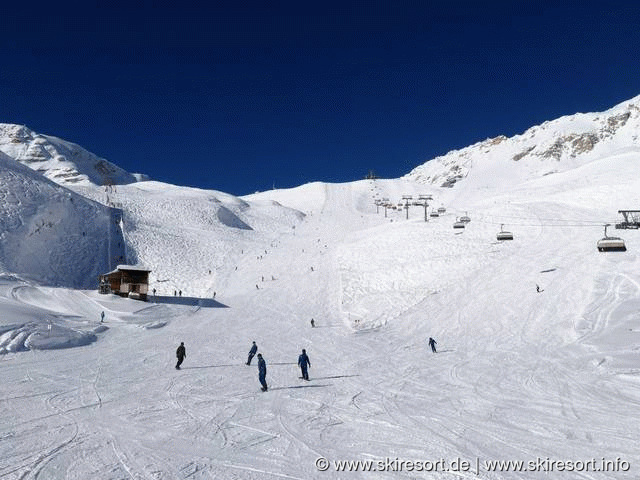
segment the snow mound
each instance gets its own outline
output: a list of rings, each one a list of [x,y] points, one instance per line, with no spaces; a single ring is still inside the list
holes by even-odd
[[[34,322],[21,325],[5,326],[0,326],[0,354],[30,350],[47,350],[68,348],[87,345],[96,341],[97,337],[95,333],[91,332],[85,332],[54,324],[49,329],[47,324]]]

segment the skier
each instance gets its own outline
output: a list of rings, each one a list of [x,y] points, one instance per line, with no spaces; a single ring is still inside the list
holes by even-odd
[[[266,374],[267,370],[266,367],[266,363],[261,354],[259,352],[258,357],[259,380],[262,386],[262,391],[265,392],[269,389],[268,388],[266,381]]]
[[[311,364],[305,349],[302,349],[302,352],[298,359],[298,365],[300,366],[302,374],[302,378],[307,381],[309,380],[307,368],[311,366]]]
[[[105,313],[103,310],[101,313],[101,323],[105,322],[104,321]]]
[[[433,353],[437,353],[436,348],[435,346],[437,342],[431,337],[430,337],[428,341],[428,343],[431,348]]]
[[[249,353],[247,363],[246,361],[246,365],[250,365],[252,360],[252,359],[256,353],[258,348],[255,341],[254,341]]]
[[[544,291],[545,290],[541,290],[539,286],[539,285],[536,284],[536,289],[537,293],[540,293]]]
[[[180,346],[178,347],[176,351],[176,355],[178,360],[176,365],[175,368],[180,370],[180,366],[186,356],[186,350],[184,344],[184,342],[181,342]]]
[[[312,329],[314,326],[315,328],[315,322],[313,318],[312,318],[310,322],[311,324]]]

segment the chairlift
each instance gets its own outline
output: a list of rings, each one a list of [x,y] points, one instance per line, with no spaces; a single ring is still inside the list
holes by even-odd
[[[453,228],[456,229],[464,229],[465,227],[465,223],[460,220],[458,220],[453,224]]]
[[[497,235],[497,239],[498,241],[509,240],[513,240],[513,235],[511,232],[503,230],[504,225],[501,225],[501,230]]]
[[[604,237],[597,242],[597,247],[599,252],[614,251],[626,251],[626,246],[624,240],[618,237],[611,237],[607,235],[607,228],[611,224],[606,224],[604,228]]]
[[[464,223],[469,223],[471,220],[469,216],[467,216],[467,212],[465,212],[465,215],[461,217],[460,217],[459,221],[463,222]]]

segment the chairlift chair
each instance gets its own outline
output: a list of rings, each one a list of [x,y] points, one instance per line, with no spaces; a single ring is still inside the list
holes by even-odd
[[[464,229],[465,227],[465,223],[460,220],[458,220],[453,224],[453,228],[456,229]]]
[[[441,206],[437,210],[439,214],[444,214],[446,212],[446,208]]]
[[[467,212],[465,212],[465,215],[461,217],[460,218],[459,220],[464,223],[469,223],[471,220],[469,216],[468,217]]]
[[[623,239],[618,237],[611,237],[607,235],[607,228],[611,224],[607,224],[604,228],[604,237],[597,242],[597,247],[599,252],[616,251],[626,251],[626,247],[625,243]]]
[[[501,230],[497,235],[497,239],[498,241],[509,240],[513,240],[513,235],[511,232],[503,230],[504,225],[501,225]]]
[[[439,217],[439,213],[437,211],[433,211],[430,213],[430,217]]]

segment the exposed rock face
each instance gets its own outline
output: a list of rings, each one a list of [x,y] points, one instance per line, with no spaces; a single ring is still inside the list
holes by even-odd
[[[434,185],[451,188],[467,177],[474,165],[488,165],[492,168],[498,168],[502,164],[507,167],[514,162],[528,162],[528,174],[531,178],[565,170],[621,150],[636,147],[640,150],[640,97],[636,97],[603,113],[577,114],[560,118],[529,129],[522,134],[509,138],[503,135],[485,140],[460,150],[455,150],[427,162],[411,171],[406,178]]]

